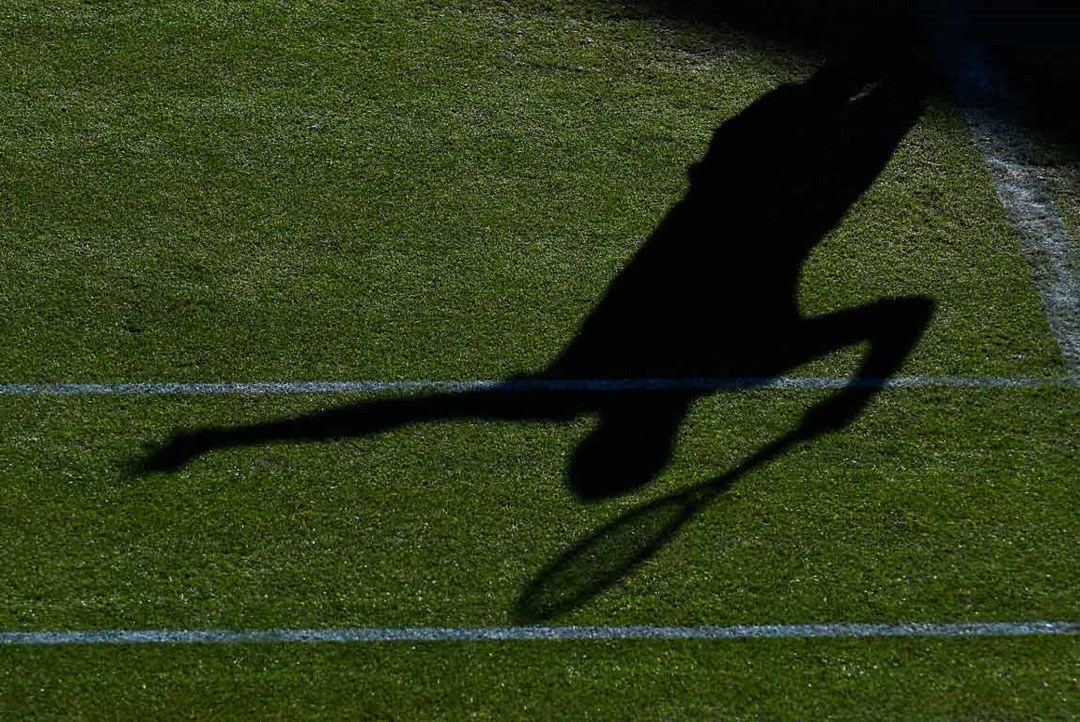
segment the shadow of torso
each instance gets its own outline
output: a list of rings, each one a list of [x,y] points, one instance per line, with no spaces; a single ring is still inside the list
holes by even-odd
[[[565,421],[582,414],[596,414],[600,420],[576,449],[567,465],[567,484],[583,499],[603,498],[635,489],[652,480],[669,461],[678,430],[692,400],[723,385],[677,383],[678,379],[766,379],[820,355],[866,340],[870,346],[856,375],[864,379],[885,378],[899,368],[929,321],[932,305],[928,298],[889,299],[816,317],[801,316],[797,300],[800,271],[807,256],[873,182],[921,111],[922,92],[919,84],[886,79],[854,99],[867,83],[856,72],[824,67],[805,83],[776,88],[716,130],[706,156],[690,169],[690,187],[619,276],[558,358],[545,369],[489,388],[412,397],[379,399],[294,417],[225,429],[207,428],[179,435],[140,462],[142,469],[175,469],[211,449],[284,440],[320,440],[371,435],[412,423],[459,418]],[[853,384],[811,409],[786,443],[844,427],[865,407],[874,392],[872,384]],[[586,383],[619,380],[677,380],[666,385]]]
[[[858,88],[851,79],[822,72],[804,84],[778,87],[716,130],[705,157],[690,169],[689,189],[614,282],[574,339],[540,376],[555,378],[769,377],[803,360],[790,343],[802,322],[797,297],[801,267],[816,244],[838,224],[850,206],[872,183],[920,112],[920,96],[906,87],[883,84],[852,100]]]

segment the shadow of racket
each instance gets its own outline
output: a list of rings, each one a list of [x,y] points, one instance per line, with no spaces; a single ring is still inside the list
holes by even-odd
[[[538,574],[519,595],[514,610],[515,619],[524,624],[551,619],[578,607],[612,586],[663,548],[682,528],[706,506],[724,493],[738,478],[782,454],[798,442],[811,437],[801,427],[762,448],[727,473],[631,510],[575,544]]]

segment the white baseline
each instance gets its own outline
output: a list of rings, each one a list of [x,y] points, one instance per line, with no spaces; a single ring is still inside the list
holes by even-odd
[[[850,386],[869,388],[898,389],[938,388],[975,389],[985,388],[1022,389],[1051,387],[1080,388],[1080,376],[1026,377],[938,376],[900,376],[884,379],[856,379],[833,377],[573,379],[453,380],[355,380],[327,381],[309,380],[189,382],[79,383],[0,383],[0,396],[90,396],[113,395],[239,395],[419,392],[463,392],[485,390],[518,391],[597,391],[684,390],[713,391],[758,389],[787,390],[841,389]]]
[[[685,626],[550,626],[351,628],[239,630],[129,630],[0,632],[0,646],[25,646],[147,644],[362,643],[411,642],[478,642],[618,640],[704,640],[844,638],[1062,636],[1080,636],[1080,622],[1052,621],[1004,621],[1000,622],[911,623],[832,623],[775,625]]]

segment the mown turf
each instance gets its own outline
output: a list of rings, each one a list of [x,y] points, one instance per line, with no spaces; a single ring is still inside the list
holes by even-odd
[[[813,395],[758,392],[702,401],[684,429],[675,461],[647,494],[584,507],[563,487],[563,463],[587,425],[452,424],[419,426],[376,439],[221,451],[178,473],[124,479],[124,464],[171,419],[195,417],[218,421],[273,417],[287,411],[281,403],[227,400],[213,402],[15,401],[22,418],[5,424],[4,472],[4,629],[53,629],[505,624],[513,622],[518,597],[544,566],[601,525],[648,500],[720,474],[790,428]],[[557,621],[580,623],[735,623],[1076,618],[1078,573],[1073,563],[1077,523],[1073,467],[1080,424],[1075,392],[907,391],[889,394],[849,432],[806,445],[747,475],[690,521],[664,550],[617,586]],[[588,565],[571,582],[588,583]]]
[[[152,716],[156,719],[318,719],[347,717],[369,719],[752,719],[814,719],[1006,720],[1027,719],[1064,720],[1074,718],[1080,646],[1068,639],[970,639],[966,640],[748,641],[730,644],[630,642],[414,645],[189,647],[184,648],[22,649],[13,651],[1,672],[13,708],[39,719],[109,719]]]
[[[420,5],[408,11],[371,2],[348,12],[330,6],[226,5],[129,7],[106,12],[93,5],[8,10],[0,143],[6,202],[0,257],[6,271],[2,301],[8,338],[0,365],[5,380],[44,380],[488,377],[541,366],[566,342],[612,278],[684,189],[686,167],[703,153],[712,129],[781,81],[803,76],[812,65],[782,66],[731,35],[685,39],[642,19],[611,20]],[[960,118],[933,108],[844,228],[820,247],[805,272],[804,303],[811,312],[831,310],[888,295],[922,293],[934,297],[941,310],[913,369],[928,372],[1022,373],[1042,371],[1053,354],[1020,256]],[[686,310],[723,321],[735,309]]]
[[[599,4],[379,3],[351,4],[11,3],[0,9],[0,326],[0,381],[490,378],[545,365],[571,337],[610,281],[685,189],[685,169],[704,153],[712,129],[781,82],[805,78],[818,60],[777,53],[756,39]],[[359,399],[351,397],[0,398],[0,630],[508,624],[543,567],[618,515],[724,471],[793,427],[818,392],[723,394],[697,403],[682,431],[675,459],[656,484],[631,497],[585,507],[566,490],[563,467],[592,420],[560,425],[458,422],[405,428],[379,438],[218,451],[176,474],[131,474],[143,447],[191,425],[252,423]],[[555,622],[672,624],[1078,619],[1077,391],[887,391],[850,430],[795,449],[739,480],[639,569]],[[377,646],[2,650],[0,714],[7,717],[228,716],[637,717],[1066,717],[1077,709],[1074,640],[1023,640]],[[1017,245],[960,115],[936,100],[844,224],[818,246],[803,272],[801,304],[818,314],[893,295],[933,297],[938,311],[904,373],[1039,376],[1064,370]],[[846,375],[858,361],[852,348],[798,371]],[[742,309],[686,309],[719,328]]]

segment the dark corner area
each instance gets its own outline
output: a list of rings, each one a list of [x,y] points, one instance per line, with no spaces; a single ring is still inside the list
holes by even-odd
[[[996,0],[982,3],[983,12],[979,15],[976,30],[987,48],[990,61],[1004,78],[1008,88],[1016,99],[1021,120],[1033,130],[1065,152],[1064,162],[1080,162],[1080,115],[1075,110],[1080,95],[1080,4],[1064,0]]]
[[[1066,161],[1080,161],[1080,116],[1071,109],[1080,94],[1080,4],[1066,0],[884,0],[880,3],[852,0],[629,0],[633,6],[664,16],[704,23],[723,23],[795,50],[826,58],[847,47],[873,37],[883,48],[928,42],[933,25],[949,15],[963,15],[963,40],[979,45],[994,72],[1004,81],[1019,119],[1035,133],[1066,151]],[[933,92],[947,97],[949,93],[949,83],[939,72]]]

